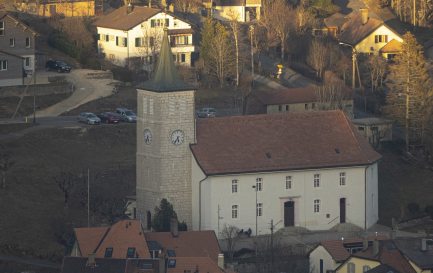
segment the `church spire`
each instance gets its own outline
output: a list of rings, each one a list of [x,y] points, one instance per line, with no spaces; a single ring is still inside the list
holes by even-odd
[[[163,92],[170,92],[177,91],[190,90],[195,89],[182,81],[175,66],[169,42],[168,36],[168,32],[167,28],[164,28],[163,40],[162,41],[158,63],[154,76],[152,79],[144,83],[143,87],[148,90],[152,91]]]

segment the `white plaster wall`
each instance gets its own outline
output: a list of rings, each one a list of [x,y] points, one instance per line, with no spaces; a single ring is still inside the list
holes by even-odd
[[[1,77],[0,78],[0,86],[12,86],[23,85],[23,80],[22,78],[8,79],[1,79]],[[0,75],[1,76],[1,72]]]
[[[366,170],[366,191],[367,195],[366,202],[367,210],[366,217],[367,215],[366,224],[366,228],[370,228],[373,225],[379,220],[378,213],[378,163],[369,166]]]
[[[382,25],[356,45],[355,48],[359,53],[373,53],[377,55],[378,54],[380,49],[388,43],[375,43],[375,35],[388,35],[388,42],[389,42],[394,39],[395,39],[400,42],[403,42],[402,38],[386,26]],[[373,51],[371,51],[371,46],[373,49]]]
[[[235,16],[239,22],[245,22],[245,7],[241,6],[216,6],[214,9],[214,17],[221,20],[232,20],[233,16]]]
[[[327,270],[335,270],[340,264],[341,263],[336,263],[335,261],[329,253],[323,246],[319,245],[310,253],[309,258],[309,263],[310,269],[309,273],[320,273],[320,261],[322,258],[323,262],[323,272],[327,272]]]
[[[105,58],[109,60],[109,55],[111,54],[115,55],[114,63],[121,66],[125,65],[125,59],[129,57],[139,57],[148,55],[151,50],[148,50],[144,47],[135,47],[135,38],[146,36],[154,36],[157,44],[157,51],[159,51],[159,43],[161,42],[163,34],[163,27],[151,28],[151,19],[169,19],[169,24],[168,29],[172,30],[175,29],[190,29],[191,25],[183,21],[163,12],[161,12],[150,18],[142,23],[127,31],[118,30],[99,27],[97,27],[98,34],[112,35],[124,38],[128,38],[128,47],[116,46],[116,39],[107,42],[107,41],[98,40],[98,47],[99,53],[105,53]],[[191,52],[197,51],[194,45],[188,46],[172,47],[172,53],[187,53],[191,56]],[[188,39],[191,41],[193,40],[192,34],[190,34]],[[186,65],[191,65],[190,57]]]
[[[365,182],[364,178],[365,167],[360,167],[295,171],[269,173],[262,173],[218,176],[208,177],[202,185],[202,229],[210,229],[218,231],[218,205],[220,209],[219,226],[228,225],[234,225],[242,229],[251,228],[255,235],[255,191],[252,187],[256,182],[257,177],[263,177],[263,191],[257,193],[258,203],[263,203],[263,216],[258,217],[258,234],[269,234],[269,224],[272,219],[277,229],[282,228],[284,224],[283,220],[284,214],[283,203],[292,199],[295,203],[295,226],[305,227],[311,230],[326,230],[339,223],[339,206],[340,198],[346,198],[346,222],[354,224],[363,228],[365,224]],[[239,219],[231,219],[231,205],[239,205]],[[313,179],[315,173],[321,174],[321,184],[319,188],[314,188]],[[346,172],[346,186],[339,186],[339,172]],[[288,175],[292,176],[292,189],[285,190],[285,179]],[[238,193],[231,193],[232,179],[238,179]],[[321,199],[320,213],[314,213],[314,199]],[[372,186],[371,191],[375,190]]]

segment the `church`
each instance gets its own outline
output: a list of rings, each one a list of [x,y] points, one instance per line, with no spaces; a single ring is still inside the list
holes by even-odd
[[[174,64],[166,32],[162,44],[158,67],[152,80],[146,82],[137,89],[137,183],[136,188],[138,216],[142,221],[144,227],[150,228],[152,216],[161,199],[166,198],[172,203],[180,221],[186,221],[189,230],[214,230],[219,237],[224,225],[232,225],[258,235],[270,233],[270,222],[273,221],[275,229],[293,226],[314,230],[327,230],[339,224],[349,223],[366,230],[378,221],[378,162],[381,157],[356,130],[342,111],[319,111],[236,116],[199,119],[195,118],[195,89],[181,81]]]

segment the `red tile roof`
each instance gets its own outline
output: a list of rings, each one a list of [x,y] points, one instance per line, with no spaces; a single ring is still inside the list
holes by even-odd
[[[105,255],[106,248],[113,248],[112,258],[126,258],[128,248],[136,248],[135,252],[139,258],[149,258],[150,254],[147,245],[141,226],[140,222],[136,220],[124,220],[116,223],[111,228],[76,228],[75,231],[76,236],[81,252],[82,256],[87,256],[92,253],[96,253],[96,257],[103,258]]]
[[[150,232],[145,234],[146,240],[149,241],[156,241],[162,246],[164,250],[174,250],[176,254],[176,257],[209,257],[217,264],[218,254],[222,253],[220,248],[216,237],[214,231],[186,231],[184,232],[180,231],[178,237],[173,237],[171,232]]]
[[[95,250],[106,233],[108,231],[109,227],[94,227],[90,228],[75,228],[74,230],[76,239],[79,245],[80,251],[82,256],[86,257],[90,254],[94,253]]]
[[[347,117],[340,111],[313,111],[305,112],[264,115],[237,116],[207,119],[198,119],[197,124],[197,143],[190,146],[194,156],[204,173],[208,175],[253,172],[287,170],[296,170],[310,168],[317,168],[368,165],[378,160],[382,157],[373,150],[366,140],[356,132]]]
[[[104,16],[97,20],[96,25],[97,27],[101,27],[113,29],[124,30],[129,30],[142,23],[162,11],[159,9],[155,9],[147,7],[134,6],[132,12],[127,13],[127,6],[123,6]]]
[[[384,24],[384,22],[378,18],[374,18],[371,13],[368,20],[366,24],[362,24],[362,19],[361,12],[353,12],[347,21],[345,22],[341,28],[341,33],[339,38],[341,42],[347,43],[353,46],[357,44],[369,35],[375,30]]]
[[[207,257],[175,257],[176,262],[176,266],[173,268],[167,268],[167,273],[178,273],[193,272],[214,273],[223,273],[224,271],[218,267],[217,263],[212,260],[211,258]]]

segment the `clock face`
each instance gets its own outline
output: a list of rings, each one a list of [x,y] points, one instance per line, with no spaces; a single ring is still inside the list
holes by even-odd
[[[145,144],[149,145],[150,143],[151,145],[152,139],[152,134],[150,130],[149,129],[145,129],[144,132],[144,140]]]
[[[172,132],[171,136],[171,140],[172,144],[177,145],[179,145],[183,143],[184,139],[184,135],[183,131],[179,130],[176,130]]]

